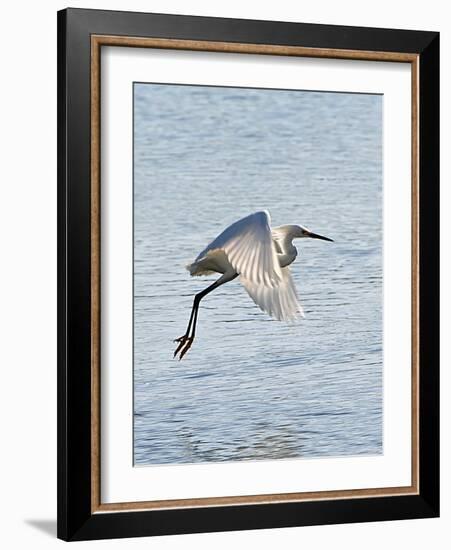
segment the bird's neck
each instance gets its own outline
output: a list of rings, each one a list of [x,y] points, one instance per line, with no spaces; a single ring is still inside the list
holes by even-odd
[[[295,246],[293,244],[293,236],[291,233],[287,232],[283,237],[279,239],[279,244],[282,250],[282,253],[292,254],[296,255],[297,254],[297,250]]]
[[[293,239],[295,236],[295,226],[286,225],[274,228],[273,235],[277,243],[279,263],[281,267],[285,267],[292,263],[296,258],[297,254],[297,250],[293,243]]]
[[[297,249],[293,244],[291,240],[284,244],[282,253],[277,255],[279,261],[280,267],[285,267],[289,265],[296,259],[297,255]]]

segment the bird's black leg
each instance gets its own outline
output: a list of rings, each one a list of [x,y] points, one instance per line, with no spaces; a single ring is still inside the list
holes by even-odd
[[[196,295],[194,299],[192,308],[188,325],[186,331],[186,333],[182,336],[174,340],[174,342],[176,342],[180,344],[174,353],[174,357],[176,356],[179,351],[185,343],[189,337],[191,330],[192,323],[198,304],[196,301],[197,295]]]
[[[200,301],[209,293],[223,284],[239,276],[236,274],[233,276],[226,276],[224,275],[207,288],[195,295],[189,321],[186,332],[182,337],[173,340],[179,344],[174,353],[174,359],[180,352],[179,359],[180,361],[190,348],[194,340]]]
[[[195,330],[195,325],[197,321],[197,314],[200,302],[203,297],[207,294],[212,291],[219,286],[218,281],[217,281],[202,291],[195,295],[189,321],[186,332],[183,336],[174,340],[174,341],[179,343],[179,344],[174,353],[175,358],[180,351],[179,360],[181,360],[193,343]],[[194,327],[193,333],[191,333],[191,328]],[[192,325],[194,320],[194,326]]]

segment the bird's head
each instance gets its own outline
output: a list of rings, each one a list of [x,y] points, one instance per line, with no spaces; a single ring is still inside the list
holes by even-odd
[[[327,241],[334,242],[333,239],[314,233],[308,229],[302,226],[294,226],[295,228],[294,234],[294,238],[310,238],[323,240]]]

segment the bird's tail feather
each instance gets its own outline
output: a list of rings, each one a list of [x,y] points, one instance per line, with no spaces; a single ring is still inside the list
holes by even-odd
[[[191,276],[197,276],[210,275],[214,273],[213,271],[209,270],[208,270],[204,268],[196,262],[192,262],[194,263],[187,264],[185,267],[189,272]]]

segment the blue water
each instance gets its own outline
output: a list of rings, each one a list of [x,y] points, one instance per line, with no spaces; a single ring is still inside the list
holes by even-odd
[[[380,454],[382,450],[382,96],[333,93],[140,84],[134,85],[134,462],[138,465]],[[263,207],[270,211],[273,225],[297,223],[336,241],[297,240],[299,255],[291,270],[307,317],[292,326],[272,320],[257,308],[236,279],[212,293],[201,304],[196,342],[181,362],[173,359],[174,339],[185,332],[193,296],[217,277],[190,278],[185,266],[228,224]]]

